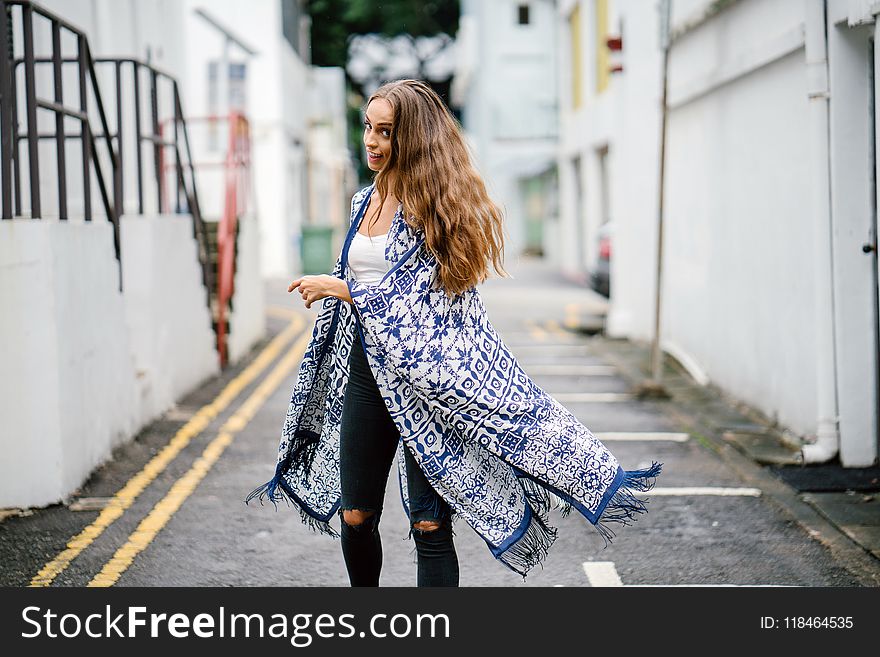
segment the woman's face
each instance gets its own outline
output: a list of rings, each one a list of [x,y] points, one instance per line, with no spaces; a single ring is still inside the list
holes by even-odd
[[[369,103],[364,121],[364,143],[367,153],[368,167],[375,172],[383,168],[391,153],[392,107],[389,101],[383,98],[376,98]]]

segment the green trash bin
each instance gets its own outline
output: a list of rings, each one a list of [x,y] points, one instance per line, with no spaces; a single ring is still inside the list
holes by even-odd
[[[306,225],[302,227],[301,236],[301,257],[303,274],[315,274],[330,273],[335,263],[332,250],[333,227],[329,226]]]

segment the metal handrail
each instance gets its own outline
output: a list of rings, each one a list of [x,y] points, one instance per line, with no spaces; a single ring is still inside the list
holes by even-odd
[[[234,280],[236,257],[236,236],[238,219],[247,209],[250,196],[250,124],[243,113],[233,110],[227,116],[215,115],[203,117],[189,117],[189,123],[194,124],[198,122],[228,122],[228,144],[223,162],[199,163],[195,166],[222,166],[224,170],[224,204],[223,213],[218,223],[217,240],[217,334],[221,365],[225,366],[228,361],[228,351],[226,341],[226,307],[230,304],[234,294]],[[194,164],[190,158],[190,165]]]
[[[145,212],[143,147],[144,143],[153,149],[154,172],[157,194],[157,211],[162,212],[167,209],[167,188],[163,165],[165,149],[170,148],[173,153],[176,171],[175,212],[181,214],[188,212],[193,218],[193,236],[198,246],[198,254],[206,296],[206,305],[211,308],[211,293],[214,288],[214,278],[210,263],[207,233],[201,212],[186,120],[183,112],[178,83],[172,75],[153,65],[134,58],[95,58],[96,64],[113,65],[115,72],[114,84],[117,103],[117,129],[115,134],[119,155],[120,181],[124,179],[125,162],[122,156],[125,146],[121,138],[123,121],[122,112],[122,84],[123,66],[130,67],[134,109],[134,131],[137,137],[134,144],[137,173],[137,205],[139,215]],[[150,131],[145,134],[142,126],[144,122],[141,115],[141,72],[149,74],[149,89],[151,110]],[[160,120],[158,111],[161,79],[170,83],[173,102],[173,116]],[[162,125],[168,122],[174,122],[173,139],[164,139]],[[121,214],[124,207],[125,192],[120,185],[117,196],[117,204]],[[185,164],[181,149],[181,145],[185,154]]]
[[[56,141],[59,220],[68,220],[67,194],[66,143],[68,139],[81,139],[83,157],[84,217],[87,222],[92,220],[90,165],[93,166],[106,215],[113,226],[115,255],[119,265],[119,289],[122,289],[119,219],[124,212],[122,114],[121,78],[123,64],[131,65],[134,85],[138,210],[141,215],[145,210],[143,189],[144,175],[142,144],[147,141],[153,148],[159,210],[165,207],[165,186],[161,164],[164,148],[172,148],[177,166],[176,187],[176,211],[183,213],[182,196],[193,219],[193,235],[197,242],[207,305],[211,308],[211,293],[214,283],[208,253],[207,233],[201,215],[189,141],[177,82],[171,75],[135,58],[93,58],[85,32],[30,0],[0,0],[0,16],[8,21],[0,30],[0,131],[2,146],[0,157],[0,174],[2,178],[2,220],[23,215],[20,168],[19,141],[27,139],[31,218],[38,219],[42,217],[38,149],[38,142],[44,138]],[[110,131],[95,68],[95,64],[111,64],[115,67],[116,133]],[[164,140],[159,132],[158,83],[159,79],[166,79],[173,85],[174,140]],[[52,57],[36,57],[34,53],[33,22],[34,14],[50,21],[52,30]],[[78,64],[80,105],[77,109],[63,104],[62,64]],[[36,64],[51,64],[54,76],[54,99],[36,97],[35,80]],[[151,113],[151,131],[144,135],[141,128],[140,73],[147,70],[150,77]],[[18,131],[16,71],[19,65],[24,67],[27,120],[27,131],[22,135]],[[24,57],[14,58],[11,40],[12,7],[16,4],[21,10]],[[113,185],[112,200],[108,191],[103,168],[98,155],[97,140],[102,140],[109,154]],[[37,132],[37,109],[52,111],[56,117],[54,133]],[[63,57],[61,53],[61,29],[74,33],[77,41],[77,57]],[[91,87],[102,133],[93,132],[88,112],[87,86]],[[64,127],[65,116],[80,121],[80,134],[66,134]],[[181,133],[187,162],[185,167],[180,147]]]
[[[0,15],[7,21],[0,31],[0,129],[2,145],[2,220],[13,218],[13,190],[16,216],[22,216],[21,181],[18,144],[21,139],[27,139],[30,195],[30,217],[38,220],[42,215],[40,186],[38,143],[41,138],[54,138],[56,143],[59,197],[59,219],[68,219],[65,148],[68,137],[81,139],[85,221],[92,220],[90,166],[94,167],[105,212],[113,226],[115,254],[119,265],[120,291],[122,284],[119,232],[119,217],[108,193],[102,166],[97,153],[97,145],[88,116],[87,76],[90,82],[103,129],[103,134],[116,183],[118,161],[109,134],[101,96],[86,35],[68,22],[29,0],[0,0]],[[54,100],[38,98],[36,94],[33,28],[34,15],[47,19],[52,28],[52,58],[40,58],[40,63],[52,63],[54,76]],[[77,36],[77,57],[72,62],[78,65],[80,107],[72,109],[64,105],[61,69],[61,28]],[[21,136],[18,132],[15,74],[18,64],[24,64],[27,120],[27,132]],[[21,7],[24,59],[13,59],[10,28],[12,17],[11,8],[16,5]],[[38,108],[55,112],[56,130],[52,136],[37,133],[36,112]],[[65,135],[64,119],[66,115],[80,121],[80,135]]]

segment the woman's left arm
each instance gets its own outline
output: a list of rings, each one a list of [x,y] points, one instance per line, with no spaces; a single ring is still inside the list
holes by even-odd
[[[319,275],[307,275],[291,282],[288,288],[289,293],[298,288],[306,308],[310,308],[312,303],[329,296],[336,297],[349,303],[353,303],[347,284],[344,280],[325,274]]]

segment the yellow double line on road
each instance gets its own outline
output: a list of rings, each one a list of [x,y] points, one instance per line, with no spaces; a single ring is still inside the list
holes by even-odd
[[[70,564],[74,559],[94,542],[114,522],[128,509],[146,488],[176,457],[190,442],[193,438],[200,434],[229,404],[273,362],[288,342],[298,333],[305,323],[302,317],[294,315],[289,326],[276,336],[250,365],[230,382],[213,401],[200,409],[175,435],[169,443],[117,492],[95,520],[67,543],[66,548],[44,566],[31,580],[30,587],[48,587]],[[240,430],[244,425],[238,426],[233,420],[250,419],[252,400],[264,391],[269,380],[277,387],[284,375],[278,372],[288,372],[304,350],[304,345],[311,335],[306,331],[269,376],[243,405],[237,413],[225,423],[218,436],[192,468],[198,467],[209,469],[228,444],[218,440],[231,429]],[[187,473],[175,486],[191,475]],[[263,404],[264,397],[253,411]],[[215,443],[214,451],[208,452]],[[200,476],[193,485],[198,483]]]
[[[167,523],[207,474],[237,434],[243,430],[272,393],[276,390],[300,359],[311,336],[305,332],[245,402],[225,423],[187,473],[176,482],[165,496],[142,521],[123,546],[119,548],[113,557],[89,583],[88,587],[108,587],[116,583],[138,554],[144,550]]]
[[[565,336],[570,335],[561,326],[559,322],[554,320],[546,320],[542,323],[534,320],[526,320],[525,324],[531,337],[538,342],[546,342],[554,337]]]

